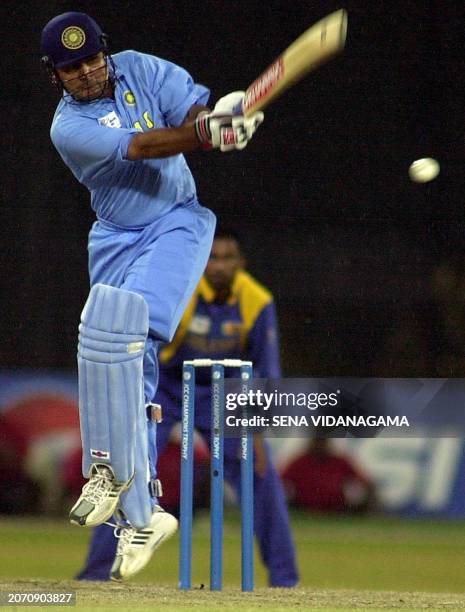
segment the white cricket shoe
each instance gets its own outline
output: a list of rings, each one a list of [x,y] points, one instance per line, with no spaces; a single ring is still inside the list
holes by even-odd
[[[160,506],[156,506],[149,524],[146,528],[137,530],[131,527],[122,528],[118,536],[119,540],[115,560],[111,569],[110,576],[112,580],[122,580],[130,577],[134,575],[144,568],[150,560],[153,553],[163,542],[171,537],[177,530],[178,522],[175,517],[163,510]]]
[[[103,464],[93,464],[91,467],[91,475],[89,480],[83,487],[81,496],[71,510],[69,516],[70,522],[82,526],[87,526],[92,527],[103,523],[109,519],[113,514],[118,503],[120,495],[130,486],[132,479],[126,483],[120,484],[116,483],[114,472],[110,466]]]

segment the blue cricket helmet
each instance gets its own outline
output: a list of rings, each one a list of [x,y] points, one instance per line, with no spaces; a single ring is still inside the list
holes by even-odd
[[[106,36],[94,19],[84,13],[78,12],[67,12],[57,16],[48,22],[42,31],[41,40],[41,49],[44,61],[52,68],[62,68],[70,64],[81,61],[85,58],[107,50]]]

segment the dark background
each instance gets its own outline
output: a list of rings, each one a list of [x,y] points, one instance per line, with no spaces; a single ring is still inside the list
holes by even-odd
[[[297,85],[267,110],[265,123],[245,152],[226,155],[217,152],[190,154],[189,161],[197,181],[200,200],[242,235],[251,271],[275,293],[281,321],[284,369],[287,375],[430,376],[464,375],[462,264],[463,252],[464,69],[465,7],[462,2],[388,1],[347,1],[349,28],[346,53]],[[40,30],[51,17],[67,10],[88,11],[109,35],[113,51],[132,48],[164,57],[187,68],[196,80],[212,88],[212,102],[231,90],[244,88],[304,29],[342,4],[334,2],[244,1],[209,0],[159,1],[42,2],[29,5],[8,0],[0,4],[3,35],[1,103],[2,137],[1,271],[0,367],[75,367],[77,320],[88,293],[86,239],[93,218],[86,190],[78,184],[60,160],[49,139],[49,127],[58,98],[39,66]],[[442,167],[439,179],[424,185],[410,183],[407,171],[414,158],[437,157]]]

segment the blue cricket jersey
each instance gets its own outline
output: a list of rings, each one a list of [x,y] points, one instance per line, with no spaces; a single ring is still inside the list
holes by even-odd
[[[145,227],[166,214],[176,206],[190,201],[197,196],[194,180],[182,153],[166,158],[131,161],[126,159],[128,146],[134,134],[151,129],[180,126],[193,105],[206,104],[210,91],[203,86],[196,84],[185,70],[170,62],[153,56],[133,51],[124,51],[112,56],[115,64],[116,79],[114,99],[106,98],[87,103],[60,100],[51,127],[51,138],[62,158],[78,180],[88,188],[91,194],[91,205],[99,219],[118,227],[131,229]]]

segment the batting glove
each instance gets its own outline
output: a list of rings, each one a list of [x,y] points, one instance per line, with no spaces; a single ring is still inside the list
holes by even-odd
[[[245,95],[245,91],[234,91],[219,99],[216,104],[213,111],[214,113],[225,114],[239,114],[236,109],[241,108],[243,99]]]
[[[263,112],[257,112],[247,118],[242,115],[238,115],[209,113],[205,113],[198,114],[195,124],[196,133],[199,140],[203,144],[205,148],[218,148],[223,152],[231,151],[236,149],[241,150],[245,148],[255,132],[263,121],[264,117]]]

